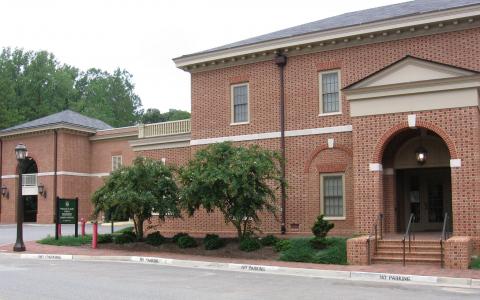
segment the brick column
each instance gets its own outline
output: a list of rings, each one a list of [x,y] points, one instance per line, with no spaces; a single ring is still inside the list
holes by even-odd
[[[451,269],[468,269],[470,262],[472,251],[472,238],[465,236],[456,236],[449,239],[445,242],[444,251],[444,255],[445,267]]]
[[[354,265],[368,265],[368,236],[363,236],[359,237],[353,238],[347,240],[347,260],[349,264]],[[370,254],[373,258],[375,247],[375,239],[373,236],[370,240]]]

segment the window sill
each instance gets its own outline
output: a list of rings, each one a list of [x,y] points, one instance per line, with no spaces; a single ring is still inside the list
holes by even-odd
[[[325,220],[329,221],[333,221],[346,220],[346,217],[329,217],[325,216],[324,219]]]
[[[250,124],[249,120],[248,122],[244,122],[230,123],[230,126],[245,125],[246,125]]]
[[[321,117],[326,116],[331,116],[340,115],[343,113],[341,112],[333,112],[331,113],[321,113],[317,116]]]

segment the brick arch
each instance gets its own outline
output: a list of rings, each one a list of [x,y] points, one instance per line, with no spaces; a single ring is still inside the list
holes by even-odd
[[[373,158],[373,162],[382,163],[383,154],[385,149],[391,140],[399,133],[409,129],[408,122],[402,122],[392,127],[384,133],[377,144],[375,149]],[[440,136],[446,145],[449,151],[450,157],[452,159],[458,158],[456,149],[455,145],[453,141],[447,133],[442,128],[435,124],[426,121],[418,120],[415,127],[424,128],[434,132],[439,136]]]
[[[345,146],[340,144],[335,144],[333,148],[329,148],[328,145],[324,145],[318,146],[312,151],[305,165],[304,170],[305,173],[309,173],[308,172],[313,161],[317,156],[319,153],[325,150],[340,150],[346,153],[351,157],[353,156],[352,150]]]

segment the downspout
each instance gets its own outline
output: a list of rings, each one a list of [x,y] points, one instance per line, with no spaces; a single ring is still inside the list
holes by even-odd
[[[0,187],[2,187],[3,163],[3,141],[4,140],[0,139]],[[0,222],[1,220],[1,209],[2,205],[3,195],[0,194]]]
[[[57,194],[57,153],[58,143],[57,141],[58,137],[58,133],[56,129],[54,131],[54,151],[53,155],[54,167],[53,189],[54,212],[54,224],[56,220],[57,206],[57,200],[56,202]],[[58,230],[56,227],[55,230],[56,235],[58,234]]]
[[[280,78],[280,131],[281,135],[280,137],[281,159],[281,198],[281,234],[286,234],[286,184],[285,180],[286,174],[286,168],[285,141],[285,93],[284,78],[285,66],[287,63],[287,57],[281,54],[276,56],[275,62],[279,68]]]

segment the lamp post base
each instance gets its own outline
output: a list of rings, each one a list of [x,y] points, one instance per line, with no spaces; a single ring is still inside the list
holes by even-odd
[[[17,242],[14,246],[13,249],[13,251],[17,252],[21,252],[26,251],[25,245],[22,243]]]

